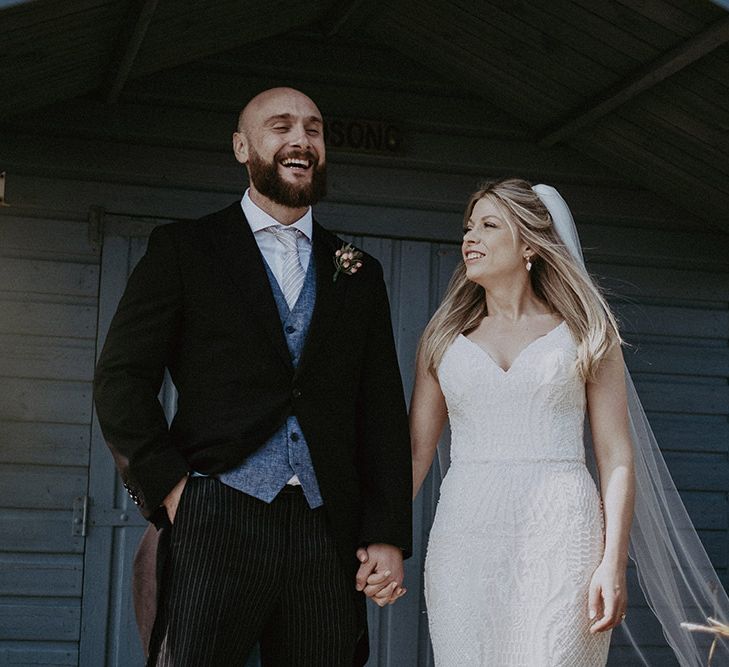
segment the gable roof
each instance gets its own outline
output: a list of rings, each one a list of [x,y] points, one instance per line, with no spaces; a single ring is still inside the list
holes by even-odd
[[[545,0],[537,2],[506,0],[401,0],[365,2],[254,0],[199,3],[195,0],[69,0],[65,1],[0,2],[0,75],[5,93],[0,99],[0,119],[89,93],[113,103],[134,79],[306,28],[324,39],[354,37],[389,47],[471,96],[478,97],[504,112],[536,143],[545,146],[565,144],[610,167],[615,172],[720,227],[729,228],[729,13],[717,4],[700,0]]]

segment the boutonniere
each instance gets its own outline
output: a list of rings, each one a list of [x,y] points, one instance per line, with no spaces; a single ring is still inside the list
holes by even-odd
[[[351,275],[355,274],[362,266],[363,253],[355,249],[352,245],[347,243],[340,249],[335,252],[334,263],[336,269],[332,279],[335,283],[340,273]]]

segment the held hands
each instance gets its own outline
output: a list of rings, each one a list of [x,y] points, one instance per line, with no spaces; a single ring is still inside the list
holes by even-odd
[[[357,557],[361,564],[356,576],[356,589],[363,592],[368,597],[381,607],[392,604],[406,593],[406,589],[402,585],[404,577],[402,551],[397,547],[387,544],[376,543],[368,545],[367,549],[361,548],[357,550]]]
[[[166,510],[170,523],[174,524],[176,514],[178,505],[183,491],[189,477],[186,474],[173,488],[165,498],[162,503]]]
[[[603,561],[593,574],[590,585],[589,592],[588,612],[592,624],[589,631],[593,634],[609,630],[617,626],[624,619],[627,606],[627,591],[625,567],[612,565]]]

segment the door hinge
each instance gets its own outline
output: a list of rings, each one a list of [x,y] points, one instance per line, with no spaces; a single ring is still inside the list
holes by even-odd
[[[75,498],[73,502],[72,527],[72,535],[84,537],[87,535],[89,496],[81,496]]]

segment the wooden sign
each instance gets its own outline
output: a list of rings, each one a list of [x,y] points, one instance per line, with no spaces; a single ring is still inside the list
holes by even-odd
[[[324,129],[326,145],[330,148],[356,152],[362,152],[380,154],[398,154],[403,152],[403,138],[400,129],[394,124],[389,122],[360,119],[329,118],[324,120]]]

